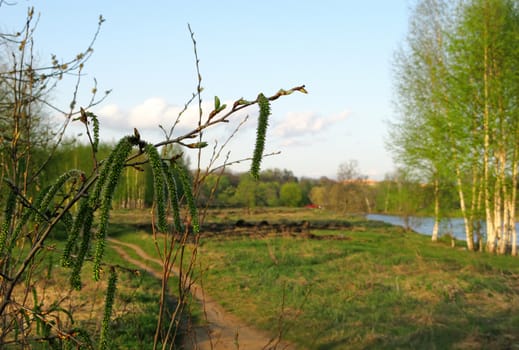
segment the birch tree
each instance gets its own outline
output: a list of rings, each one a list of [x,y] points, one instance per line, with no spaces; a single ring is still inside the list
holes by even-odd
[[[486,225],[486,251],[505,253],[509,246],[516,255],[515,222],[515,205],[517,174],[517,121],[518,117],[517,94],[519,56],[517,52],[518,18],[517,2],[505,0],[475,0],[462,3],[456,15],[458,21],[454,30],[449,48],[449,54],[452,60],[450,70],[451,94],[449,107],[455,111],[452,116],[463,122],[457,124],[461,136],[468,138],[460,143],[464,144],[463,157],[457,160],[457,167],[469,170],[471,174],[470,182],[466,188],[470,188],[471,207],[465,210],[473,225],[478,223],[476,219],[483,218]],[[462,174],[458,174],[458,183],[462,180]],[[483,243],[482,239],[478,237],[480,247]]]
[[[440,183],[449,169],[448,164],[446,144],[443,137],[446,112],[444,104],[442,103],[446,86],[445,67],[446,62],[445,53],[445,32],[448,26],[448,4],[441,0],[426,0],[418,3],[411,16],[406,44],[397,53],[394,61],[396,80],[396,102],[399,118],[391,127],[391,139],[388,146],[395,156],[397,162],[415,176],[433,184],[434,188],[434,222],[431,239],[435,242],[438,238],[438,230],[441,217],[440,206]]]
[[[401,117],[392,126],[390,147],[398,162],[420,174],[434,185],[436,222],[440,211],[439,195],[443,178],[456,183],[460,207],[465,224],[467,246],[469,250],[486,247],[486,251],[504,254],[510,249],[512,254],[516,255],[515,209],[518,165],[518,107],[517,103],[519,76],[517,70],[519,59],[517,40],[519,33],[518,1],[504,0],[482,0],[460,1],[451,4],[438,0],[423,0],[418,3],[412,16],[406,50],[400,51],[396,59],[397,103]],[[436,240],[437,229],[433,229],[433,240]],[[483,231],[482,219],[487,230]]]

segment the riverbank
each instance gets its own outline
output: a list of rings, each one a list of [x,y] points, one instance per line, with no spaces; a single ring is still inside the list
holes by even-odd
[[[430,237],[432,233],[434,223],[434,219],[431,217],[415,217],[413,216],[406,219],[402,216],[381,214],[369,214],[365,217],[369,220],[385,222],[389,224],[406,228],[407,227],[411,228],[413,231]],[[466,240],[465,226],[462,218],[451,218],[449,219],[445,219],[440,223],[439,232],[439,236],[448,234],[459,240]],[[485,222],[481,223],[483,234],[485,233],[486,226]],[[516,229],[519,233],[519,223],[516,223]],[[519,246],[519,236],[516,240]]]

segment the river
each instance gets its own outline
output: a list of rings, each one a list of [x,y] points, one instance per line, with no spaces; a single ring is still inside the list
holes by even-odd
[[[463,219],[459,218],[445,219],[440,223],[439,235],[447,233],[452,233],[457,239],[464,240],[466,239]],[[434,223],[434,219],[430,217],[410,217],[409,221],[409,225],[412,230],[418,233],[431,236]],[[381,221],[394,225],[405,227],[405,223],[403,218],[398,216],[375,214],[370,214],[365,217],[370,220]],[[516,229],[519,233],[519,223],[516,223]],[[482,223],[483,232],[485,228],[485,223]],[[517,241],[519,245],[519,236]]]

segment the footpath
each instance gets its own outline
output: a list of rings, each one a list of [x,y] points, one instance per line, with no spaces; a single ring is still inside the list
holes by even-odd
[[[191,292],[194,298],[200,302],[205,311],[206,321],[204,325],[195,327],[186,338],[184,336],[183,347],[186,350],[230,350],[234,349],[259,350],[295,350],[294,345],[279,340],[275,337],[271,337],[263,332],[246,325],[235,316],[224,310],[218,303],[205,293],[201,287],[195,283],[188,281],[191,286]],[[162,262],[158,259],[150,256],[143,250],[139,246],[120,241],[113,238],[108,238],[113,248],[127,261],[150,274],[158,279],[162,279],[162,273],[159,269],[155,269],[145,262],[147,261],[156,263],[162,266]],[[123,247],[132,249],[143,260],[138,260],[129,256]],[[174,268],[173,272],[177,277],[179,273],[177,268]]]

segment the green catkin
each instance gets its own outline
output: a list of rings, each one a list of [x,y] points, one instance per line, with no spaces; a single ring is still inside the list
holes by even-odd
[[[186,199],[190,214],[192,222],[193,232],[198,233],[200,228],[198,218],[198,212],[193,195],[191,181],[187,171],[184,167],[180,165],[175,163],[174,166],[175,169],[178,173],[183,187],[184,195]]]
[[[92,147],[95,154],[96,152],[97,154],[99,142],[99,123],[98,119],[96,115],[90,112],[90,113],[87,114],[92,118],[93,128],[94,138]]]
[[[105,304],[103,318],[101,328],[101,332],[99,342],[99,349],[104,350],[108,348],[109,342],[110,319],[111,317],[113,306],[115,298],[117,279],[117,275],[116,271],[113,266],[110,270],[110,274],[108,282],[107,290],[105,300]]]
[[[101,198],[101,193],[105,187],[108,180],[108,176],[111,171],[113,165],[118,152],[123,145],[129,143],[131,145],[136,143],[135,137],[131,136],[123,137],[112,151],[104,162],[95,185],[89,197],[90,199],[90,206],[94,208],[98,208]]]
[[[98,206],[100,201],[101,193],[107,181],[110,170],[116,155],[116,151],[119,144],[118,144],[115,149],[111,152],[106,160],[105,160],[95,184],[95,185],[89,196],[90,206],[94,208]]]
[[[41,191],[40,192],[30,208],[26,208],[13,232],[9,249],[10,252],[13,249],[17,239],[25,226],[29,221],[35,217],[35,223],[40,224],[48,218],[44,217],[52,201],[55,197],[58,191],[62,189],[65,184],[69,179],[84,176],[83,172],[76,169],[72,169],[61,175],[55,183]]]
[[[8,196],[4,212],[4,217],[0,233],[0,256],[2,255],[9,233],[11,226],[12,219],[14,210],[16,206],[16,193],[11,189]]]
[[[28,208],[24,208],[20,219],[18,223],[13,232],[12,238],[12,242],[11,247],[14,243],[21,232],[24,226],[36,215],[36,211],[33,208],[40,208],[43,200],[49,188],[50,187],[46,187],[40,192],[32,204],[32,208]]]
[[[90,198],[95,203],[100,202],[99,226],[96,236],[96,245],[94,255],[93,277],[95,281],[99,280],[101,261],[104,254],[104,250],[111,206],[113,195],[121,174],[123,170],[126,159],[132,149],[132,144],[135,139],[133,136],[128,136],[121,139],[109,157],[111,161],[104,165],[109,168],[104,185],[99,195],[100,196],[98,200]]]
[[[145,152],[147,153],[152,170],[153,174],[154,198],[155,204],[156,202],[158,220],[157,224],[159,231],[163,232],[167,232],[166,199],[164,189],[164,179],[163,162],[156,148],[151,144],[146,144],[145,148]]]
[[[90,243],[91,237],[91,229],[93,221],[94,216],[94,212],[91,207],[87,206],[87,208],[84,219],[83,233],[83,237],[77,256],[74,262],[73,270],[72,271],[70,281],[71,286],[76,290],[81,290],[81,270],[87,254]]]
[[[41,216],[46,213],[52,201],[55,197],[58,191],[62,189],[66,182],[67,181],[72,178],[78,178],[85,175],[81,170],[73,169],[66,172],[59,177],[57,181],[46,190],[43,198],[37,209],[36,223],[42,223],[46,218]]]
[[[68,236],[70,233],[70,229],[73,225],[74,221],[72,214],[71,215],[70,211],[66,211],[63,213],[62,220],[61,218],[64,228],[65,234]]]
[[[32,312],[37,315],[41,313],[41,305],[38,301],[38,297],[36,288],[33,286],[31,290],[33,299],[33,302],[34,306]],[[44,321],[39,317],[35,317],[36,325],[36,334],[40,336],[42,336],[42,326],[44,325]]]
[[[167,164],[163,163],[164,174],[165,176],[166,182],[168,189],[171,206],[173,213],[173,219],[175,230],[178,232],[182,232],[182,225],[180,215],[180,206],[179,202],[177,185],[171,167],[167,166]]]
[[[83,199],[80,204],[78,212],[75,219],[72,224],[68,235],[68,239],[61,259],[61,265],[64,267],[70,267],[72,264],[71,256],[72,250],[79,236],[81,229],[84,225],[88,212],[91,211],[89,204],[87,199]]]
[[[259,113],[257,129],[256,142],[250,171],[252,176],[256,179],[259,179],[260,165],[262,160],[265,143],[266,133],[268,125],[268,120],[270,113],[270,103],[268,99],[261,92],[258,96]]]
[[[85,349],[94,350],[94,345],[89,333],[89,332],[84,329],[78,328],[74,328],[69,331],[67,339],[64,339],[63,344],[63,350],[74,349],[74,350],[81,349]]]

